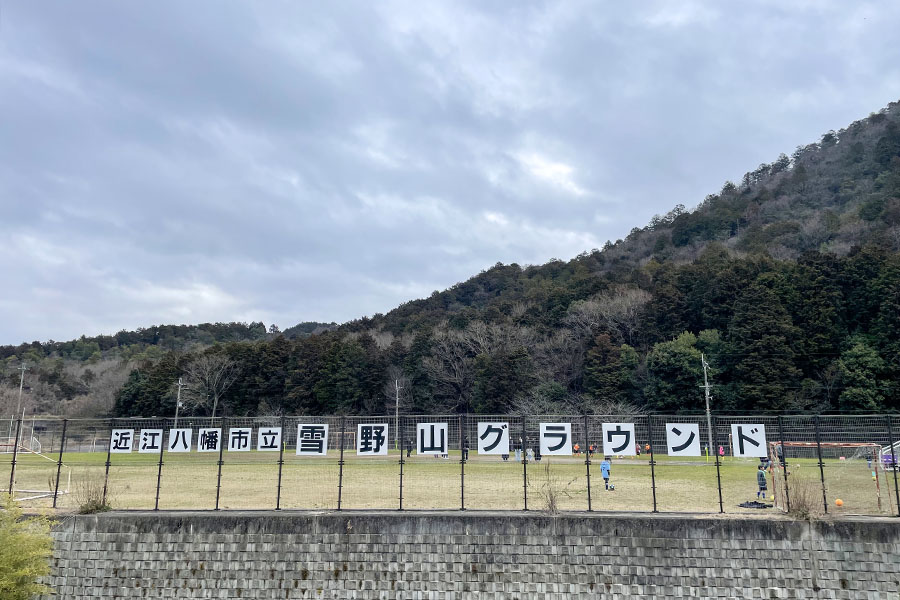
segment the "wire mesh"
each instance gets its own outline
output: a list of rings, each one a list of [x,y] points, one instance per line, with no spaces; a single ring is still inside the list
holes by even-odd
[[[267,417],[100,419],[28,419],[7,424],[12,436],[21,427],[15,462],[15,497],[27,508],[57,508],[73,511],[91,500],[99,502],[105,490],[107,502],[116,509],[406,509],[522,510],[529,510],[600,511],[719,512],[735,513],[746,512],[742,504],[758,500],[771,510],[806,509],[814,513],[885,515],[899,513],[896,463],[900,456],[900,420],[884,415],[713,416],[711,432],[703,415],[403,415],[354,417],[318,416]],[[505,433],[509,449],[500,453],[479,452],[479,423]],[[733,437],[740,426],[745,447],[755,450],[745,431],[762,426],[766,438],[759,456],[736,456],[741,440]],[[378,455],[361,454],[360,425],[384,427]],[[132,444],[129,452],[110,452],[113,431],[127,431]],[[7,485],[14,461],[11,442],[0,453],[0,465]],[[670,451],[671,440],[687,440],[692,433],[698,438],[695,452]],[[550,450],[547,436],[541,445],[542,426],[552,428],[555,443],[566,437],[560,455]],[[161,441],[156,452],[140,452],[141,439],[155,432]],[[218,435],[218,451],[199,451],[200,436]],[[180,453],[171,444],[181,430],[190,433],[189,449]],[[245,431],[246,449],[230,447],[230,434]],[[444,448],[446,452],[419,452],[422,445]],[[613,438],[620,447],[615,453],[603,446]],[[765,499],[760,490],[760,470],[765,478]]]

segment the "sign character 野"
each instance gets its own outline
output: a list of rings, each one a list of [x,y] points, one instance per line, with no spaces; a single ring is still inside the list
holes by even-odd
[[[388,424],[358,424],[357,439],[357,455],[387,455],[387,446]]]

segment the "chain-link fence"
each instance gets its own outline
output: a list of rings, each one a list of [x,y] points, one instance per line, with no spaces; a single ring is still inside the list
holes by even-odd
[[[900,454],[900,418],[888,415],[693,416],[695,415],[432,415],[368,417],[269,417],[10,420],[8,438],[0,447],[0,468],[17,500],[27,507],[72,510],[107,505],[117,509],[335,509],[419,509],[684,512],[740,512],[763,509],[810,513],[900,515],[897,465]]]

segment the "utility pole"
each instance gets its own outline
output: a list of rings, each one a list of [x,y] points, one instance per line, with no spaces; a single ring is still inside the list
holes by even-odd
[[[174,425],[173,429],[177,429],[178,425],[178,420],[179,410],[182,404],[180,399],[181,395],[181,391],[183,387],[187,387],[183,384],[181,376],[179,377],[177,385],[177,391],[176,408]]]
[[[707,457],[711,453],[715,451],[713,447],[713,439],[711,419],[710,406],[711,395],[707,372],[708,368],[708,364],[705,360],[705,356],[701,352],[701,361],[704,373],[704,385],[703,385],[705,396],[706,413],[708,432],[708,452]]]
[[[17,404],[16,415],[18,416],[21,410],[22,410],[22,417],[24,420],[24,411],[21,408],[21,402],[23,390],[24,379],[24,375],[27,368],[24,360],[19,368],[20,372],[20,383],[18,393],[18,399]]]

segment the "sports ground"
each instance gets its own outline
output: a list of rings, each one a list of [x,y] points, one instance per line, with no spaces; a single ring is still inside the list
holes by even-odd
[[[225,453],[219,478],[218,454],[164,454],[161,470],[158,455],[138,454],[112,455],[106,488],[111,506],[116,509],[153,509],[157,504],[157,480],[159,484],[159,510],[210,509],[226,509],[322,509],[338,509],[339,481],[341,509],[400,509],[400,453],[394,452],[385,457],[358,457],[352,452],[345,453],[343,469],[336,451],[323,458],[297,457],[290,451],[284,452],[279,496],[278,452]],[[520,462],[472,453],[462,466],[458,450],[446,459],[412,455],[402,464],[402,509],[524,510],[526,491],[529,510],[546,510],[551,497],[560,511],[588,510],[588,488],[584,455],[569,457],[545,457],[541,462]],[[724,513],[763,512],[737,506],[756,497],[758,459],[723,458],[717,473],[714,459],[656,456],[652,476],[648,455],[643,456],[612,458],[611,478],[616,490],[607,492],[600,474],[600,457],[594,456],[590,464],[591,510],[653,512],[655,483],[656,510],[663,512],[719,513],[719,480]],[[877,483],[865,460],[824,459],[825,496],[831,514],[897,514],[894,474],[890,471],[879,471]],[[63,453],[57,507],[64,511],[76,510],[84,488],[103,488],[107,456],[105,452]],[[37,509],[51,507],[59,457],[22,453],[17,457],[16,490],[25,507]],[[807,496],[815,511],[822,512],[823,496],[820,470],[816,459],[802,458],[790,460],[788,484],[795,486],[794,497]],[[769,497],[775,487],[783,505],[783,473],[773,468],[768,475]],[[0,476],[9,478],[12,454],[0,454]],[[774,515],[781,510],[764,509]]]

